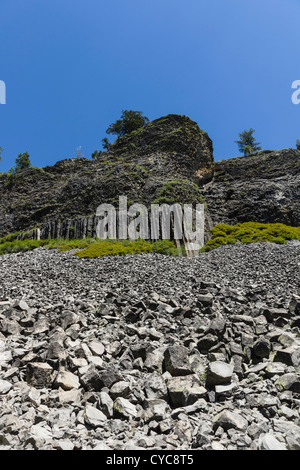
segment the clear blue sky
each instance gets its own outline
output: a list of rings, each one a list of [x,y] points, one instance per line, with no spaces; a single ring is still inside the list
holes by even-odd
[[[4,148],[0,171],[8,171],[19,153],[28,150],[33,165],[42,167],[73,156],[77,147],[81,146],[83,155],[89,159],[93,150],[102,148],[101,141],[109,124],[119,118],[123,109],[142,110],[151,121],[169,113],[185,114],[197,122],[213,139],[215,159],[235,157],[239,154],[235,141],[242,130],[252,127],[256,130],[255,136],[265,149],[278,149],[294,147],[300,135],[300,105],[291,104],[292,82],[300,79],[299,47],[300,43],[300,0],[39,0],[0,0],[0,79],[6,83],[7,104],[0,106],[0,146]]]

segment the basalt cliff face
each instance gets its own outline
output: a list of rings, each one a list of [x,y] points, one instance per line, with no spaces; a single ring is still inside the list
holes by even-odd
[[[95,161],[84,159],[67,159],[45,168],[33,168],[11,176],[3,173],[0,177],[0,236],[19,231],[26,231],[39,228],[42,237],[82,237],[95,234],[95,215],[97,207],[104,202],[118,206],[119,196],[127,196],[128,205],[138,202],[150,207],[151,203],[189,203],[206,202],[206,219],[208,228],[218,223],[234,223],[247,221],[280,222],[296,226],[300,225],[300,152],[292,149],[261,152],[250,157],[241,157],[215,162],[213,156],[213,146],[210,138],[197,124],[186,116],[169,115],[148,123],[145,127],[117,140],[110,150],[104,153]]]
[[[203,186],[203,192],[212,218],[215,223],[223,223],[234,224],[240,222],[253,221],[271,223],[279,222],[293,226],[300,226],[300,151],[292,149],[284,149],[280,151],[263,151],[249,157],[239,157],[221,161],[215,163],[213,179],[207,184]]]

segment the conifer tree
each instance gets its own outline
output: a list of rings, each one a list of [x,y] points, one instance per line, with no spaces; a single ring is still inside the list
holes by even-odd
[[[31,165],[30,156],[28,152],[27,151],[23,153],[21,153],[19,154],[15,161],[15,172],[21,171],[25,169],[29,168],[33,165]]]
[[[260,143],[258,143],[253,135],[255,131],[252,127],[249,131],[245,130],[241,133],[239,134],[240,140],[234,142],[238,144],[239,151],[241,152],[245,155],[250,155],[260,150],[262,150],[260,146]]]

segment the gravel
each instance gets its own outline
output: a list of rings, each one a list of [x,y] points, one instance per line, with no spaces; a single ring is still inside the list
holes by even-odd
[[[289,242],[283,246],[270,243],[224,246],[195,258],[181,258],[152,254],[144,254],[81,260],[71,252],[61,253],[40,248],[31,252],[5,255],[0,260],[0,449],[103,449],[120,450],[137,449],[270,450],[275,449],[300,450],[300,280],[300,242]]]

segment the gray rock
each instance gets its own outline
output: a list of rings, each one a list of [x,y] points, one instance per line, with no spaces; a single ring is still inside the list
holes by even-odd
[[[114,416],[123,418],[128,419],[137,417],[137,410],[134,404],[133,404],[128,400],[122,397],[118,397],[114,402],[113,408],[114,412]]]
[[[100,410],[90,405],[87,405],[84,411],[84,419],[86,423],[93,427],[97,427],[102,426],[105,421],[107,420],[107,416]]]
[[[6,367],[12,360],[12,354],[10,350],[2,351],[0,349],[0,367]]]
[[[160,350],[156,350],[154,351],[148,352],[144,363],[145,368],[150,372],[154,372],[156,371],[162,373],[163,363],[164,359],[164,355],[162,351]]]
[[[206,333],[211,333],[212,335],[216,335],[219,337],[220,337],[224,334],[226,327],[226,319],[222,317],[217,317],[211,321],[207,330]]]
[[[278,349],[275,353],[274,359],[272,359],[276,362],[281,362],[287,365],[293,365],[293,354],[296,352],[297,348],[293,347],[287,347],[289,348],[282,349]]]
[[[207,334],[206,334],[201,338],[199,340],[197,344],[197,346],[200,352],[203,352],[208,351],[219,342],[218,336],[217,336],[210,333]]]
[[[114,383],[110,389],[110,394],[113,399],[117,398],[118,397],[122,397],[127,398],[130,393],[131,390],[130,385],[128,382],[124,381],[121,381]]]
[[[274,429],[275,432],[279,433],[284,436],[290,436],[296,438],[300,443],[300,426],[290,421],[288,421],[284,419],[276,419],[276,417],[273,421]]]
[[[10,320],[6,318],[0,322],[0,330],[3,334],[8,335],[16,335],[16,336],[20,334],[22,329],[18,322],[15,320]]]
[[[38,407],[40,405],[41,401],[41,395],[40,391],[34,388],[35,387],[30,387],[27,394],[25,394],[24,399],[27,401],[31,402],[34,406]]]
[[[45,318],[39,318],[33,325],[32,330],[32,334],[36,335],[48,332],[49,330],[49,323],[47,319]]]
[[[80,386],[78,376],[70,372],[66,371],[60,371],[57,376],[55,382],[56,387],[60,387],[64,390],[66,391],[74,389],[78,389]]]
[[[271,350],[271,345],[270,341],[263,337],[260,337],[253,345],[253,352],[256,357],[263,358],[268,358]]]
[[[111,450],[113,450],[104,442],[100,442],[95,445],[92,450],[96,451]]]
[[[173,377],[167,380],[167,385],[168,391],[172,405],[176,407],[179,407],[193,404],[199,399],[204,397],[208,391],[203,387],[200,380],[196,374],[191,374],[191,375],[180,377]]]
[[[35,363],[28,363],[26,370],[26,381],[33,386],[37,388],[42,388],[51,386],[52,382],[52,376],[53,368],[47,363],[43,363],[37,362]]]
[[[13,308],[23,311],[25,311],[29,310],[29,307],[26,301],[22,299],[23,300],[15,301],[12,306],[14,307]]]
[[[225,430],[232,429],[236,429],[242,431],[246,431],[246,430],[248,426],[248,421],[242,416],[239,413],[230,411],[231,410],[223,410],[223,411],[216,415],[213,419],[213,424],[215,429],[216,429],[220,426]]]
[[[74,444],[69,439],[66,439],[62,440],[56,441],[53,443],[53,447],[58,450],[69,451],[75,450],[74,449]]]
[[[50,428],[44,423],[40,423],[34,425],[29,429],[24,432],[25,446],[29,443],[33,445],[35,449],[40,449],[44,448],[44,444],[51,443],[53,439],[53,436]]]
[[[101,372],[100,376],[104,387],[108,387],[109,388],[114,384],[119,381],[123,381],[123,376],[120,371],[113,367],[109,367],[109,368],[102,372]]]
[[[281,442],[273,435],[269,433],[260,436],[258,440],[258,449],[261,450],[269,450],[267,451],[273,450],[271,451],[277,450],[275,451],[287,450],[287,447]]]
[[[147,399],[144,404],[144,412],[143,417],[146,422],[148,422],[152,420],[159,421],[165,420],[170,414],[170,408],[166,401],[161,399]]]
[[[112,399],[108,393],[104,391],[101,391],[99,395],[99,407],[102,412],[109,418],[111,418],[113,415],[113,406],[114,404]]]
[[[276,387],[279,391],[290,390],[293,392],[300,393],[300,375],[299,375],[295,373],[287,373],[282,375],[276,380],[275,385]]]
[[[168,392],[166,383],[162,375],[157,372],[153,372],[147,376],[144,383],[145,391],[147,398],[156,398],[167,399],[168,397]]]
[[[228,384],[231,380],[234,368],[233,365],[220,361],[215,361],[210,363],[208,367],[207,374],[206,383],[208,387],[212,387],[218,385]]]
[[[0,378],[0,395],[5,394],[12,388],[12,386],[11,382],[10,382],[6,380],[1,380]]]
[[[100,341],[96,341],[94,340],[90,342],[89,342],[88,346],[92,353],[97,356],[102,356],[105,350],[104,346]]]
[[[85,390],[89,391],[93,390],[94,391],[101,391],[101,390],[104,386],[102,378],[99,373],[96,369],[94,365],[92,365],[88,367],[88,368],[80,377],[80,382],[84,388]]]
[[[48,359],[46,360],[54,360],[65,361],[67,357],[67,355],[64,347],[57,341],[52,341],[54,342],[51,342],[48,349],[46,358]]]
[[[283,375],[286,371],[287,367],[285,364],[278,362],[272,362],[274,363],[270,363],[265,369],[265,372],[267,377],[270,378],[276,375]]]
[[[171,375],[176,376],[188,375],[193,372],[189,361],[189,353],[188,349],[182,346],[178,345],[174,345],[167,348],[164,354],[164,364],[165,368]]]
[[[11,443],[8,435],[5,434],[0,432],[0,450],[2,450],[7,447],[8,448],[10,448]]]
[[[77,390],[76,388],[72,388],[71,390],[66,391],[60,390],[58,396],[59,403],[63,405],[69,404],[72,405],[80,405],[81,401],[81,394],[82,394],[81,390]]]
[[[290,314],[289,310],[282,308],[268,308],[263,311],[263,313],[267,319],[268,321],[273,322],[277,319],[280,318],[290,318],[291,312]]]

